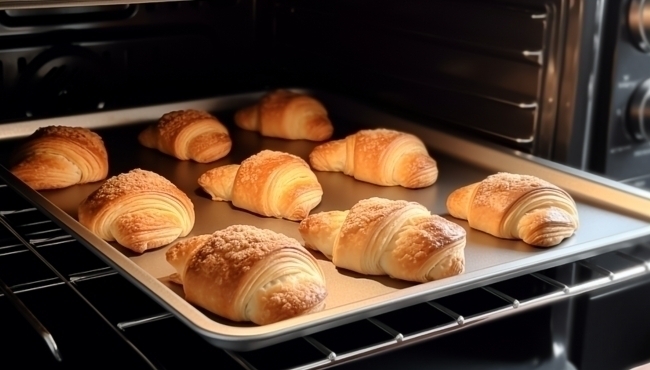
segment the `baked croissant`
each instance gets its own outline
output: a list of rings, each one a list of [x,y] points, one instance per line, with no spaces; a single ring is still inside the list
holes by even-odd
[[[321,202],[323,191],[315,175],[304,160],[294,155],[276,151],[264,150],[246,159],[239,165],[228,165],[212,169],[203,174],[198,180],[199,185],[216,201],[232,201],[234,206],[254,212],[261,215],[292,220],[302,220]]]
[[[185,110],[183,111],[174,111],[163,115],[157,123],[149,126],[139,134],[138,139],[143,146],[154,149],[182,160],[190,159],[200,163],[206,163],[215,161],[227,155],[230,151],[232,143],[227,128],[213,116],[206,112],[194,110]]]
[[[341,172],[354,177],[355,179],[383,186],[393,186],[398,185],[408,188],[420,188],[430,186],[437,180],[438,174],[437,164],[429,155],[422,141],[413,135],[392,130],[382,129],[362,130],[341,140],[331,141],[316,147],[309,156],[310,163],[315,170]]]
[[[380,198],[372,198],[359,201],[348,211],[337,211],[317,213],[306,218],[300,223],[299,231],[305,242],[306,247],[321,251],[325,256],[331,259],[336,266],[369,275],[389,275],[394,278],[417,282],[432,281],[459,274],[464,271],[464,249],[466,242],[466,233],[462,227],[439,216],[433,215],[422,205],[414,202],[397,201]]]
[[[305,139],[315,141],[327,140],[332,135],[333,127],[327,115],[327,111],[319,101],[309,96],[284,90],[277,90],[266,95],[255,105],[239,110],[234,117],[235,123],[242,129],[253,131],[258,131],[264,136],[288,139]]]
[[[136,169],[110,178],[80,204],[78,214],[80,223],[106,241],[116,241],[123,246],[139,253],[168,244],[180,237],[187,236],[192,229],[195,221],[194,207],[188,196],[166,179],[154,172]]]
[[[578,215],[575,202],[567,192],[548,182],[533,176],[504,173],[498,173],[487,177],[482,181],[458,189],[451,193],[447,200],[447,208],[453,217],[468,220],[469,226],[497,237],[509,239],[520,239],[529,244],[542,247],[556,246],[564,239],[572,236],[579,225]]]
[[[11,172],[35,190],[56,189],[105,179],[108,173],[108,155],[101,137],[97,134],[85,128],[77,127],[50,126],[37,129],[26,141],[13,152],[9,162]]]
[[[182,284],[186,300],[225,318],[236,321],[251,321],[260,325],[265,325],[307,313],[321,311],[324,307],[327,294],[323,272],[314,257],[295,240],[284,235],[247,225],[234,225],[210,235],[197,236],[176,243],[166,252],[166,259],[175,269],[177,273],[174,279]]]

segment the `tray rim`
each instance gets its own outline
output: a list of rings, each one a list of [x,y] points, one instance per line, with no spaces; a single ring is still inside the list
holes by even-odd
[[[264,326],[244,327],[232,327],[215,322],[198,310],[109,244],[93,234],[72,217],[12,175],[5,167],[0,167],[0,176],[11,186],[32,201],[38,208],[52,216],[54,221],[73,235],[83,244],[175,316],[214,345],[226,349],[243,351],[256,349],[379,314],[520,275],[602,253],[627,245],[650,235],[650,223],[645,227],[577,245],[569,249],[557,249],[527,257],[524,262],[515,261],[464,274],[461,281],[454,277],[435,282],[418,285],[388,294],[390,298],[379,296],[363,301],[363,307],[351,310],[346,305]],[[360,122],[374,121],[368,117],[381,118],[382,126],[389,128],[398,126],[400,130],[416,134],[431,148],[468,163],[496,171],[517,168],[517,172],[542,176],[573,194],[581,194],[591,204],[600,205],[650,222],[650,194],[640,189],[516,151],[502,148],[490,143],[482,143],[460,138],[377,110],[337,95],[311,90],[300,89],[321,98],[331,112],[343,111],[346,117],[352,119],[358,117]],[[262,91],[165,104],[7,124],[12,135],[0,129],[0,139],[27,136],[37,127],[51,125],[63,119],[69,125],[80,123],[83,127],[94,128],[110,126],[139,123],[159,118],[159,112],[193,107],[201,109],[216,110],[232,109],[243,100],[256,100],[266,92]],[[594,194],[604,194],[600,198]]]

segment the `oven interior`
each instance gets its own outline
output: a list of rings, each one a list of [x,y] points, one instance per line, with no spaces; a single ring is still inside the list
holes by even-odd
[[[567,12],[560,1],[523,1],[518,4],[496,1],[378,1],[284,1],[217,0],[156,3],[73,8],[5,10],[0,15],[2,77],[2,119],[11,121],[198,98],[273,87],[307,87],[342,93],[382,105],[385,109],[426,118],[427,123],[471,135],[477,135],[542,157],[552,157],[557,101],[545,97],[559,94],[563,41],[558,35]]]
[[[575,95],[577,90],[566,91],[563,47],[569,42],[561,36],[571,12],[564,1],[366,1],[220,0],[5,10],[0,13],[0,120],[6,123],[141,106],[283,87],[310,87],[343,94],[401,116],[456,134],[487,141],[546,158],[570,160],[569,144],[562,137],[562,119],[579,119],[582,113],[562,107],[558,98]],[[101,363],[170,369],[189,368],[211,362],[223,369],[346,368],[447,367],[473,369],[573,369],[626,368],[650,360],[645,300],[649,288],[650,244],[641,242],[619,250],[441,298],[434,305],[424,303],[251,352],[227,351],[211,346],[141,292],[8,185],[0,183],[0,278],[52,335],[64,361],[58,362],[49,341],[32,329],[5,292],[0,296],[1,334],[8,354],[27,346],[34,352],[24,361],[41,367],[72,368]],[[404,343],[397,334],[423,333],[418,339]],[[466,326],[459,318],[481,318]],[[503,307],[522,307],[501,314]],[[101,336],[101,342],[79,340]],[[494,294],[503,292],[513,301]]]

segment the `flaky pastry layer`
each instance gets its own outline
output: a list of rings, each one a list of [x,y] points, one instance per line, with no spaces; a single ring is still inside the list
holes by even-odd
[[[209,235],[202,235],[178,242],[168,250],[166,256],[167,260],[177,271],[175,280],[183,285],[186,300],[233,321],[251,321],[261,326],[323,309],[327,295],[324,275],[314,257],[295,240],[282,234],[248,225],[234,225]]]
[[[171,243],[179,237],[187,236],[194,226],[195,218],[194,207],[187,195],[162,176],[150,171],[136,169],[109,179],[83,201],[78,208],[78,215],[80,223],[106,241],[116,241],[123,246],[139,253]]]

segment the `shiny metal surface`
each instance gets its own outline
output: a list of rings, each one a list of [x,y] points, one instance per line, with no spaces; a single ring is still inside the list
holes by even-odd
[[[107,5],[129,4],[170,2],[174,1],[190,1],[188,0],[136,0],[132,1],[98,0],[0,0],[0,10],[15,9],[53,8],[62,8],[84,6]]]
[[[639,85],[632,96],[628,107],[626,121],[628,131],[635,140],[640,142],[644,142],[650,140],[650,123],[647,116],[650,112],[647,106],[650,98],[650,78]]]
[[[228,349],[245,350],[257,348],[392,310],[576,260],[624,246],[650,235],[650,197],[637,189],[515,152],[510,152],[448,135],[329,94],[314,92],[328,108],[335,126],[335,137],[342,137],[363,126],[396,128],[415,133],[424,140],[439,165],[440,175],[438,182],[429,188],[417,190],[381,187],[360,182],[339,173],[316,173],[324,191],[323,201],[313,212],[349,208],[359,200],[373,196],[418,201],[436,213],[455,221],[468,231],[465,274],[425,284],[413,284],[384,277],[368,277],[337,269],[328,261],[317,255],[325,273],[330,294],[324,311],[265,326],[232,323],[192,306],[183,299],[181,290],[166,280],[172,271],[163,258],[166,247],[138,256],[116,245],[104,242],[76,222],[76,208],[81,200],[100,185],[99,183],[76,186],[66,189],[36,193],[3,170],[0,174],[9,184],[36,201],[69,229],[82,238],[87,246],[104,257],[134,283],[171,311],[181,320],[214,344]],[[229,163],[236,163],[263,149],[283,150],[306,158],[316,143],[265,138],[233,127],[231,120],[233,110],[257,100],[262,92],[204,100],[6,125],[14,136],[4,133],[4,139],[28,135],[35,127],[54,124],[79,125],[94,128],[105,140],[110,156],[110,176],[138,167],[157,172],[171,180],[191,198],[195,206],[197,221],[191,235],[206,234],[236,223],[251,224],[276,231],[301,240],[295,222],[261,217],[235,208],[228,203],[214,202],[197,186],[196,179],[208,169]],[[469,228],[466,222],[449,218],[445,208],[446,197],[456,188],[477,181],[496,171],[504,171],[537,175],[565,188],[576,198],[582,226],[574,236],[556,247],[545,249],[534,248],[521,242],[498,239]],[[208,109],[230,127],[234,150],[225,158],[210,165],[184,162],[138,145],[136,137],[144,125],[172,110],[189,108]],[[1,144],[7,149],[16,144],[12,139]]]
[[[602,40],[606,38],[603,22],[606,1],[600,0],[594,1],[563,1],[569,7],[566,16],[566,35],[562,49],[562,62],[550,70],[559,71],[558,96],[546,95],[545,99],[558,99],[557,116],[550,120],[556,120],[555,128],[550,134],[553,139],[553,155],[545,158],[585,170],[590,159],[591,141],[593,122],[596,118],[594,114],[600,77],[600,57],[603,53]]]
[[[55,340],[51,333],[47,329],[20,299],[5,283],[1,278],[0,280],[0,290],[9,300],[9,301],[15,308],[25,319],[46,343],[52,354],[59,363],[62,359],[59,349]]]
[[[645,52],[650,52],[650,44],[648,40],[647,32],[650,27],[650,3],[644,0],[632,0],[630,3],[627,16],[628,18],[628,25],[630,33],[636,43],[636,46],[641,50]]]

